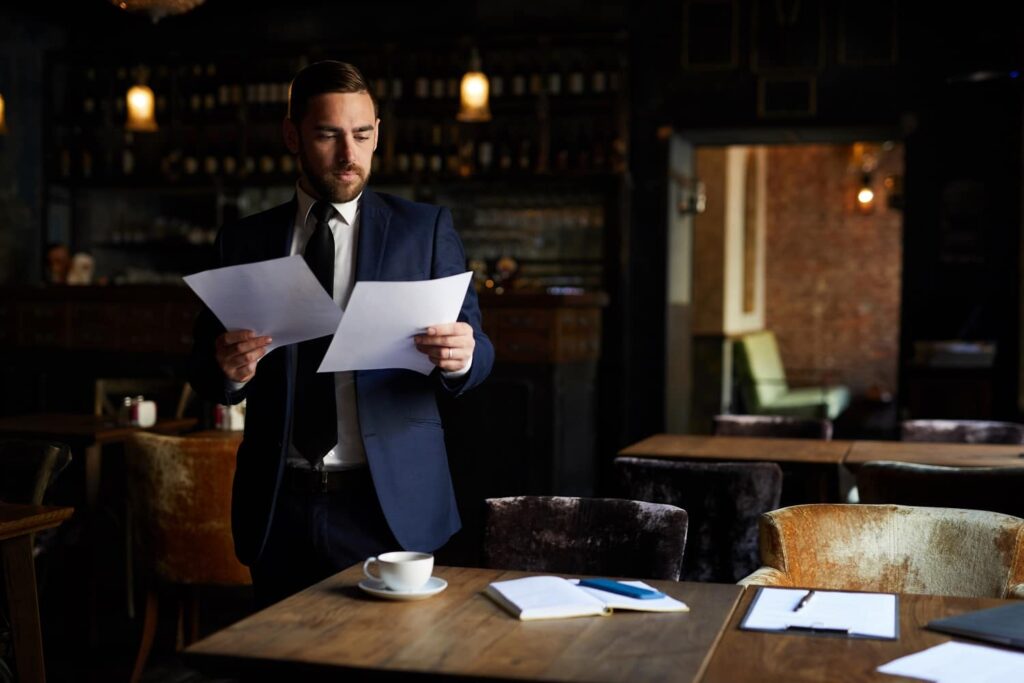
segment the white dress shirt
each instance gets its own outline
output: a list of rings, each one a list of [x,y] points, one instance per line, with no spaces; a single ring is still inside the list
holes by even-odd
[[[333,372],[338,421],[337,426],[338,442],[323,458],[324,469],[342,469],[366,465],[366,457],[357,412],[353,371]],[[355,282],[355,261],[360,220],[359,200],[361,195],[348,202],[333,204],[335,211],[327,222],[334,238],[335,254],[333,298],[343,311],[347,305]],[[310,196],[297,184],[297,210],[290,255],[302,254],[315,228],[316,220],[311,214],[312,207],[316,200]],[[308,461],[291,445],[289,449],[289,465],[308,468]]]

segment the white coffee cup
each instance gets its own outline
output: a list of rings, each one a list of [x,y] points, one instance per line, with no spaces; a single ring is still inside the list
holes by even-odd
[[[364,563],[363,568],[364,574],[368,577],[382,582],[390,589],[396,591],[415,591],[423,587],[431,577],[434,559],[432,554],[418,552],[399,551],[385,553],[375,557],[368,558]],[[375,575],[370,569],[375,565],[380,575]]]

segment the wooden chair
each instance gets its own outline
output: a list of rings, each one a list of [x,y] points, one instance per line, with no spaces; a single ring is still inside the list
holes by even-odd
[[[1024,444],[1024,424],[1009,422],[974,420],[919,419],[902,421],[900,427],[902,441],[921,442],[1016,444]]]
[[[539,496],[521,496],[486,499],[483,555],[485,567],[574,574],[591,574],[673,580],[679,580],[687,531],[687,512],[671,505],[617,499]]]
[[[688,541],[681,574],[683,580],[724,582],[732,583],[754,571],[759,565],[758,542],[758,519],[762,513],[778,508],[784,474],[776,463],[744,462],[701,462],[619,457],[614,463],[621,494],[626,498],[673,505],[686,510],[688,517]]]
[[[821,504],[792,506],[764,514],[760,523],[760,546],[763,567],[739,582],[744,585],[760,585],[972,597],[1024,598],[1024,519],[986,511],[888,505],[853,505]]]
[[[143,632],[131,680],[138,682],[154,641],[158,611],[158,585],[167,585],[186,590],[191,619],[189,632],[184,632],[184,601],[178,596],[178,647],[197,639],[199,630],[199,586],[238,586],[251,584],[249,569],[236,560],[231,531],[230,504],[237,443],[227,439],[164,436],[141,432],[132,436],[127,449],[128,485],[135,537],[147,590]]]
[[[71,460],[71,452],[67,445],[49,440],[13,439],[0,439],[0,501],[33,505],[41,505],[47,490],[55,478],[67,467]]]
[[[126,396],[142,395],[157,402],[158,413],[164,417],[172,417],[179,419],[183,418],[192,396],[191,387],[187,381],[171,378],[99,378],[95,380],[94,414],[98,416],[117,417],[119,412],[121,399]],[[173,412],[168,412],[173,406]]]
[[[861,502],[983,510],[1002,513],[1024,518],[1024,464],[1019,467],[951,467],[899,462],[877,461],[863,464],[857,470],[857,481]]]
[[[795,417],[780,415],[721,415],[713,416],[713,434],[723,436],[738,436],[816,439],[831,440],[833,433],[833,422],[826,418],[817,418]]]

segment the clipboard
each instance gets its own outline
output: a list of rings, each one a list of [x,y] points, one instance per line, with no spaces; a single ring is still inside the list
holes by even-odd
[[[891,594],[814,590],[814,595],[829,596],[828,601],[840,607],[847,603],[852,607],[856,602],[858,609],[844,610],[831,619],[824,619],[810,623],[798,623],[807,619],[798,619],[799,613],[792,608],[810,593],[807,589],[760,587],[738,627],[743,630],[792,635],[806,635],[860,639],[899,640],[899,595]],[[793,615],[796,624],[787,623],[787,615]],[[865,627],[869,620],[875,622],[870,630]],[[849,614],[856,614],[850,620],[845,619]]]

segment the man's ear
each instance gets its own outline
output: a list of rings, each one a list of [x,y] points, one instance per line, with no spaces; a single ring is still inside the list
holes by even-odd
[[[299,134],[296,126],[290,118],[285,118],[282,123],[283,138],[287,148],[292,154],[298,154],[300,145],[299,138]]]
[[[373,150],[376,151],[378,146],[379,141],[380,123],[380,118],[376,118],[374,126],[374,145]]]

